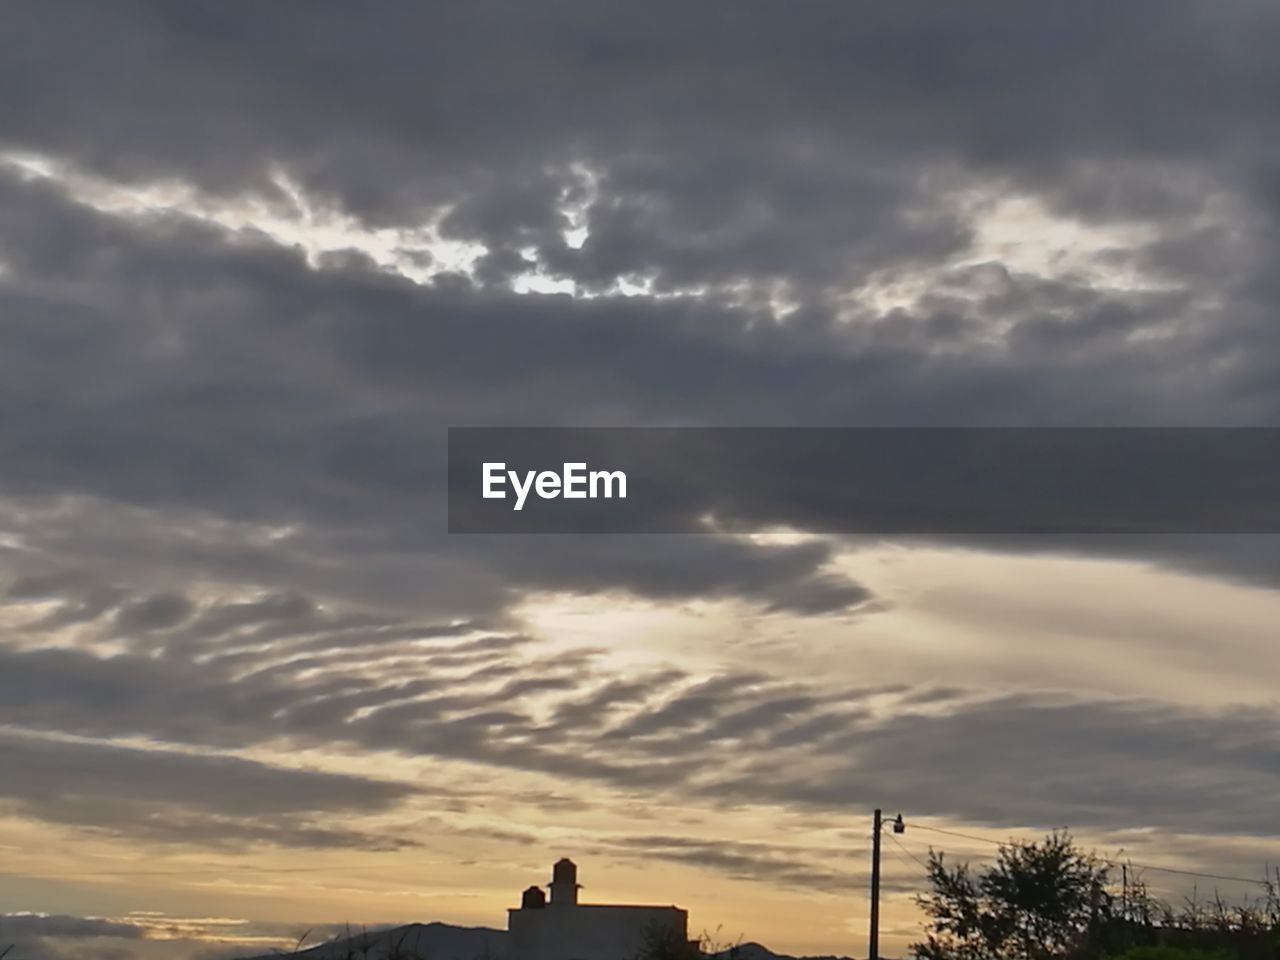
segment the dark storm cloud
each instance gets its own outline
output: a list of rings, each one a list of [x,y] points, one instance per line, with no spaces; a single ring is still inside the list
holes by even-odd
[[[638,234],[646,241],[642,264],[659,235],[710,240],[727,224],[737,253],[775,232],[782,257],[789,225],[822,220],[848,183],[870,179],[869,204],[886,192],[874,175],[904,157],[955,162],[1048,185],[1086,209],[1163,209],[1169,204],[1158,177],[1133,178],[1119,191],[1102,178],[1068,176],[1078,161],[1107,158],[1249,166],[1248,148],[1276,132],[1267,107],[1276,79],[1267,54],[1277,26],[1273,9],[1257,2],[1087,3],[1050,11],[1007,0],[991,0],[953,11],[909,3],[851,9],[834,1],[810,5],[804,16],[764,3],[657,4],[642,10],[569,2],[528,6],[504,2],[368,12],[283,3],[252,17],[213,3],[91,5],[57,16],[32,1],[9,15],[8,80],[28,95],[10,99],[0,120],[10,142],[74,157],[118,176],[191,176],[217,188],[254,180],[275,160],[365,212],[392,218],[411,205],[473,196],[458,215],[459,228],[507,238],[548,229],[548,166],[577,159],[599,165],[622,204],[598,210],[602,248],[583,257],[596,260]],[[863,244],[880,231],[854,232],[843,218],[831,227]]]
[[[1240,404],[1231,375],[1201,378],[1191,389],[1167,373],[1215,354],[1209,335],[1186,337],[1162,348],[1118,342],[1065,361],[1060,341],[1040,351],[1022,343],[1017,366],[970,352],[935,357],[929,333],[907,334],[898,315],[856,332],[836,325],[775,328],[706,302],[645,303],[431,291],[361,271],[316,273],[260,243],[228,248],[214,233],[180,227],[140,230],[10,185],[33,212],[13,234],[15,246],[41,227],[34,211],[52,208],[53,218],[87,219],[116,252],[105,268],[86,250],[23,262],[9,332],[16,357],[47,336],[48,293],[41,311],[26,309],[32,292],[74,275],[111,322],[75,320],[87,329],[116,331],[80,370],[53,355],[21,364],[28,373],[11,381],[10,404],[30,412],[6,437],[10,484],[20,489],[96,493],[140,503],[194,505],[232,516],[334,525],[378,521],[380,544],[421,550],[440,517],[440,424],[521,417],[593,419],[612,407],[638,420],[689,418],[767,422],[838,422],[840,410],[860,421],[919,422],[923,419],[1007,422],[1010,398],[1018,398],[1017,422],[1097,422],[1105,411],[1126,408],[1134,420],[1213,422]],[[691,577],[654,578],[681,567],[643,559],[636,550],[582,546],[610,563],[571,563],[573,579],[626,562],[641,593],[740,591],[761,584],[746,564],[768,569],[765,556],[822,559],[817,547],[769,553],[726,543],[656,549],[720,551],[718,561],[689,564]],[[778,588],[776,605],[810,610],[856,602],[859,588],[779,569],[793,583]],[[554,555],[537,549],[537,563],[525,565],[511,546],[511,565],[556,587]],[[59,371],[78,376],[75,396],[51,395],[45,386]],[[1142,309],[1153,324],[1169,307],[1164,297]],[[1068,298],[1065,307],[1086,340],[1092,336]],[[380,392],[379,413],[353,415]],[[1252,417],[1265,417],[1271,406],[1253,399]],[[141,319],[158,313],[168,320],[165,330]],[[157,336],[169,345],[161,357],[151,357]],[[223,300],[235,314],[208,311]],[[987,301],[965,306],[976,318]],[[880,329],[899,331],[882,344]],[[1035,303],[1003,309],[1038,311]],[[469,548],[453,541],[452,556]]]
[[[540,400],[527,393],[521,404],[527,415],[560,407],[574,393],[605,395],[622,370],[623,354],[654,357],[642,380],[656,380],[672,337],[700,341],[708,358],[714,347],[692,317],[677,316],[669,331],[642,332],[649,319],[591,311],[569,323],[552,303],[536,306],[532,315],[518,297],[477,305],[368,274],[346,274],[336,283],[261,245],[226,249],[200,230],[166,229],[136,231],[12,186],[26,203],[52,204],[53,219],[86,215],[108,233],[113,262],[104,269],[88,251],[65,250],[50,263],[38,263],[18,241],[40,226],[33,213],[11,237],[26,252],[20,289],[0,292],[12,307],[5,330],[17,376],[7,382],[7,406],[27,412],[3,432],[7,489],[14,493],[93,494],[153,508],[199,508],[224,517],[305,525],[305,535],[329,540],[323,552],[397,551],[444,555],[440,425],[452,419],[497,416],[499,395],[511,401],[530,385],[532,351],[564,365],[569,378]],[[753,548],[740,541],[714,538],[697,543],[654,544],[642,552],[625,543],[581,542],[576,552],[547,551],[535,545],[448,544],[449,567],[470,562],[489,568],[452,596],[471,596],[481,613],[500,609],[520,582],[531,588],[627,589],[651,597],[750,596],[774,607],[814,612],[858,605],[868,595],[859,585],[818,572],[831,553],[818,545]],[[528,325],[561,328],[558,346],[545,341],[549,330],[527,341],[526,364],[483,372],[493,337],[520,336]],[[80,360],[41,355],[51,314],[74,342],[79,328],[114,331]],[[603,366],[591,359],[594,338],[581,339],[603,320],[623,331],[638,323],[633,342],[608,347]],[[83,269],[85,303],[64,316],[61,301],[43,290]],[[396,395],[392,410],[374,417],[355,411],[388,388]],[[75,392],[51,392],[46,387],[55,375],[76,378]],[[408,352],[440,358],[427,369],[405,368]],[[748,361],[739,390],[747,396],[754,361]],[[699,383],[696,363],[684,372],[690,387]],[[174,325],[159,331],[148,318],[160,315]],[[711,322],[729,330],[735,321],[723,314]],[[639,382],[628,389],[637,398],[646,387]],[[483,411],[470,401],[489,395]],[[234,315],[213,308],[226,300]],[[276,345],[262,339],[273,328]]]
[[[249,15],[211,3],[84,5],[56,17],[38,3],[19,4],[8,15],[7,78],[27,95],[9,99],[0,118],[6,141],[16,149],[44,151],[126,180],[177,177],[223,192],[251,185],[273,191],[264,176],[273,164],[360,215],[392,223],[419,222],[429,209],[450,208],[443,229],[489,247],[485,270],[499,278],[524,256],[588,286],[607,287],[620,276],[654,273],[658,287],[783,280],[800,301],[878,266],[929,259],[964,245],[968,233],[938,196],[975,178],[1034,191],[1086,218],[1182,219],[1200,212],[1210,186],[1273,198],[1268,148],[1278,132],[1268,106],[1277,81],[1269,50],[1280,24],[1272,8],[1257,2],[1087,3],[1051,11],[1010,0],[990,0],[954,12],[912,3],[852,9],[837,2],[810,4],[803,15],[761,3],[658,4],[641,11],[567,2],[529,6],[509,3],[360,12],[287,3]],[[565,204],[580,207],[591,234],[580,251],[565,244]]]

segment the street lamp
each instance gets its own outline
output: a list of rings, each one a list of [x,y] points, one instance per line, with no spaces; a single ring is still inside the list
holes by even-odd
[[[879,912],[881,833],[885,822],[880,808],[874,810],[873,827],[870,914],[868,960],[879,960]],[[901,812],[889,822],[895,834],[905,833],[905,825]]]

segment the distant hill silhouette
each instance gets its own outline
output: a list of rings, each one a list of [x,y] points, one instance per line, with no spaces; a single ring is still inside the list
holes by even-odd
[[[359,932],[293,953],[286,951],[258,955],[241,960],[277,960],[282,956],[295,956],[309,960],[385,960],[389,957],[423,958],[427,960],[506,960],[506,931],[481,927],[462,927],[436,922]],[[747,942],[711,955],[716,960],[851,960],[846,957],[796,957],[775,953],[757,942]]]
[[[795,957],[784,954],[778,954],[757,942],[752,941],[740,944],[709,955],[717,960],[852,960],[852,958],[841,956],[813,956]]]
[[[438,922],[424,924],[415,923],[397,927],[355,932],[313,947],[301,949],[295,954],[289,951],[273,952],[252,957],[244,960],[277,960],[282,956],[295,956],[309,960],[346,960],[349,956],[361,960],[385,960],[389,957],[426,958],[430,960],[506,960],[506,931],[480,927],[460,927]]]

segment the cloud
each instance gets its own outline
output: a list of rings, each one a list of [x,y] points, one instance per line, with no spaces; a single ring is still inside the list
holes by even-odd
[[[83,956],[85,949],[94,950],[94,955],[113,960],[125,960],[134,956],[132,945],[146,936],[146,929],[127,921],[60,915],[25,913],[0,914],[0,942],[16,956],[45,960]]]
[[[1271,833],[1269,814],[1261,800],[1280,777],[1280,757],[1268,732],[1276,720],[1273,709],[1257,708],[1217,711],[1190,710],[1152,701],[1105,701],[1020,695],[995,699],[935,714],[903,712],[883,723],[838,732],[812,751],[827,761],[802,781],[782,779],[786,767],[768,761],[749,765],[740,776],[712,787],[729,792],[753,784],[776,784],[779,801],[829,807],[863,791],[869,773],[891,783],[904,808],[995,826],[1014,826],[1032,810],[1040,827],[1068,823],[1077,828],[1118,829],[1135,823],[1188,834],[1204,828],[1203,809],[1231,810],[1230,823],[1218,824],[1218,833],[1261,836]]]
[[[0,941],[10,936],[18,937],[39,936],[74,937],[112,937],[129,939],[143,937],[143,928],[130,923],[98,918],[87,918],[62,915],[50,915],[23,913],[0,914]]]
[[[857,881],[851,874],[819,865],[828,856],[826,851],[799,851],[770,843],[746,843],[715,839],[710,840],[675,836],[641,836],[627,837],[621,846],[654,858],[687,863],[734,877],[769,883],[776,886],[792,886],[830,893],[834,890],[846,889]]]
[[[892,160],[928,158],[1014,173],[1103,213],[1123,202],[1142,212],[1161,196],[1161,184],[1132,179],[1109,191],[1103,178],[1068,177],[1074,163],[1105,158],[1228,163],[1253,142],[1244,133],[1257,121],[1261,137],[1274,132],[1264,119],[1267,38],[1276,28],[1274,13],[1261,4],[1141,3],[1123,9],[1086,7],[1048,14],[1005,0],[991,0],[965,11],[925,17],[915,8],[858,11],[824,2],[807,18],[786,17],[764,5],[712,4],[696,11],[665,3],[645,14],[604,15],[578,1],[529,9],[422,11],[402,17],[316,17],[298,3],[249,20],[205,4],[175,12],[139,2],[109,11],[89,10],[70,27],[33,3],[14,13],[14,77],[36,93],[5,111],[11,141],[77,157],[122,177],[191,176],[216,189],[261,178],[267,161],[283,162],[357,209],[386,217],[456,193],[498,193],[502,199],[464,218],[501,234],[546,230],[556,217],[539,198],[561,187],[542,170],[569,151],[606,168],[620,191],[686,199],[658,212],[681,217],[682,234],[757,204],[788,227],[788,198],[796,223],[830,211],[821,201],[867,170],[892,170]],[[61,66],[60,84],[39,84],[54,63]],[[452,97],[423,95],[448,81]],[[364,54],[372,48],[382,56],[373,70]],[[629,212],[601,209],[601,219]],[[435,163],[416,163],[429,150]]]
[[[803,15],[765,4],[486,4],[353,14],[285,1],[251,14],[221,5],[135,2],[52,10],[34,1],[10,5],[0,52],[13,96],[0,109],[0,428],[1,714],[6,803],[25,818],[159,844],[358,846],[377,843],[363,818],[389,822],[472,799],[404,783],[286,766],[288,749],[391,756],[554,783],[577,803],[593,791],[698,805],[745,804],[834,815],[888,787],[911,810],[1003,827],[1039,818],[1102,828],[1203,829],[1203,809],[1230,811],[1212,830],[1270,831],[1259,798],[1276,794],[1270,707],[1220,711],[1035,688],[909,686],[871,658],[859,678],[773,676],[752,661],[760,631],[822,637],[887,616],[892,563],[849,575],[851,539],[448,537],[444,520],[444,429],[459,425],[1270,425],[1280,411],[1277,305],[1276,12],[1269,4],[1168,0],[1045,7],[1001,0],[943,9],[816,2]],[[1273,540],[1096,538],[955,540],[963,549],[1128,558],[1274,590]],[[666,830],[649,838],[670,862],[821,884],[825,868],[805,851],[691,843]],[[627,605],[734,621],[706,645],[675,635],[666,663],[623,630]],[[616,623],[530,625],[529,607],[550,597],[579,608],[613,603]]]
[[[179,917],[155,911],[138,911],[119,918],[85,917],[60,914],[19,913],[0,914],[0,941],[15,956],[37,960],[74,960],[89,956],[106,960],[146,960],[153,957],[179,957],[195,960],[239,956],[256,949],[291,947],[298,941],[298,933],[287,925],[251,922],[233,917]],[[346,928],[338,924],[318,923],[309,928],[317,939],[341,934]]]
[[[105,611],[99,619],[100,642],[82,632],[83,649],[0,650],[0,723],[93,741],[8,736],[0,746],[6,766],[26,772],[5,790],[23,816],[172,842],[273,843],[308,847],[379,843],[360,831],[319,826],[347,814],[397,813],[423,792],[413,784],[268,766],[212,753],[291,742],[300,747],[391,753],[562,778],[697,803],[719,800],[834,811],[867,795],[868,776],[891,785],[904,806],[922,815],[1009,826],[1034,811],[1039,823],[1114,830],[1131,824],[1138,810],[1145,825],[1190,832],[1205,808],[1231,810],[1231,832],[1266,834],[1269,812],[1257,799],[1275,791],[1280,765],[1270,740],[1275,712],[1264,706],[1226,710],[1182,707],[1151,700],[880,685],[854,688],[835,681],[783,679],[747,670],[633,669],[619,676],[603,649],[548,654],[535,638],[389,622],[359,623],[296,598],[268,598],[252,604],[216,605],[166,629],[140,631],[134,651],[104,657],[91,649],[115,636],[119,618]],[[128,737],[193,745],[195,752],[127,748],[110,742]]]
[[[875,410],[889,422],[1002,422],[1008,395],[1019,396],[1024,417],[1051,417],[1052,422],[1096,422],[1102,407],[1128,409],[1131,420],[1197,420],[1230,408],[1232,383],[1202,380],[1213,398],[1150,375],[1152,363],[1122,340],[1063,365],[1061,339],[1043,348],[1019,347],[1019,367],[966,351],[948,359],[933,356],[929,329],[903,339],[912,317],[893,315],[866,333],[838,326],[760,327],[714,303],[583,302],[466,290],[432,292],[360,270],[316,272],[268,245],[228,246],[218,233],[176,225],[136,228],[14,184],[15,196],[55,215],[23,222],[34,233],[63,218],[85,254],[107,239],[118,252],[109,269],[92,268],[93,312],[110,307],[111,323],[79,325],[99,341],[81,379],[81,396],[109,393],[93,410],[44,390],[51,378],[78,375],[65,355],[25,359],[8,400],[35,413],[5,438],[16,490],[123,501],[157,511],[193,510],[268,523],[314,543],[304,554],[397,552],[369,578],[383,591],[432,580],[440,596],[474,605],[464,615],[494,615],[521,589],[621,587],[654,597],[732,594],[782,609],[816,612],[853,607],[868,598],[867,588],[825,575],[820,546],[765,550],[734,541],[651,544],[642,552],[594,541],[554,552],[520,541],[500,546],[433,539],[443,509],[439,426],[522,411],[527,417],[575,408],[588,421],[603,398],[633,421],[695,416],[704,421],[833,423],[837,410]],[[1167,295],[1143,307],[1056,282],[1042,282],[1073,337],[1089,329],[1076,304],[1167,323]],[[155,350],[137,289],[168,299],[163,376],[134,359]],[[305,361],[262,340],[287,317],[302,318],[310,346]],[[48,341],[47,324],[25,296],[9,336],[21,356],[23,338]],[[219,291],[235,290],[236,320],[205,323],[199,306]],[[68,263],[28,263],[23,271],[33,288],[67,275]],[[350,411],[374,402],[371,384],[394,385],[393,408],[353,416]],[[991,299],[933,309],[980,313]],[[1171,369],[1204,359],[1169,355],[1160,362]],[[1033,300],[999,309],[1020,312],[1045,308]],[[156,285],[170,272],[183,277],[182,288]],[[79,257],[74,243],[57,247],[61,260]],[[34,379],[29,373],[56,358],[57,369]],[[133,385],[122,393],[110,386],[119,377]],[[1195,338],[1169,346],[1185,355]],[[115,345],[100,339],[115,328]],[[84,518],[72,521],[83,539]]]
[[[6,777],[0,801],[10,812],[49,823],[61,824],[130,838],[207,847],[261,842],[293,847],[386,847],[412,845],[412,841],[388,836],[373,837],[323,824],[337,815],[386,811],[413,792],[407,785],[306,770],[291,770],[230,757],[127,748],[103,742],[69,741],[7,734],[0,738],[0,767],[22,775]]]

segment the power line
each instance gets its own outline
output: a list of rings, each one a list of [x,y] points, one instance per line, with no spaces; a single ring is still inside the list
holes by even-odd
[[[916,876],[916,867],[904,857],[890,849],[886,851],[894,861],[905,869],[911,871],[911,876],[918,882],[924,882],[928,880],[927,876]]]
[[[1142,863],[1128,860],[1122,861],[1106,858],[1099,858],[1103,863],[1117,868],[1126,864],[1140,869],[1192,877],[1267,886],[1270,881],[1235,876],[1209,873]],[[911,822],[912,829],[922,830],[999,846],[1004,845],[1005,841],[939,828]]]
[[[913,853],[898,839],[896,835],[889,833],[888,836],[898,848],[912,860],[928,873],[930,869],[928,865]]]
[[[994,840],[990,838],[929,826],[910,821],[909,824],[913,830],[921,830],[996,845],[1002,845],[1005,841]]]
[[[1208,873],[1140,863],[1133,861],[1118,861],[1105,859],[1102,861],[1112,866],[1121,866],[1125,864],[1141,869],[1193,877],[1251,884],[1265,886],[1269,885],[1270,881],[1226,875]]]

